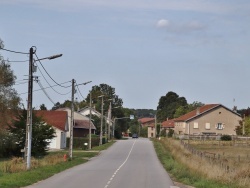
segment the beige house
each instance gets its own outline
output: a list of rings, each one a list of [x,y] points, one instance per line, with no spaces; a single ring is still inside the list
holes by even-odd
[[[236,135],[236,126],[239,126],[239,121],[243,119],[241,117],[239,114],[232,110],[220,104],[207,104],[178,118],[174,119],[174,121],[175,129],[174,127],[175,134],[184,135],[184,134],[189,135],[226,135],[224,134],[231,135]]]
[[[148,129],[148,138],[154,138],[155,136],[155,118],[142,118],[138,119],[139,122],[141,127],[147,127]]]
[[[167,135],[170,129],[174,129],[175,125],[175,124],[174,120],[176,119],[170,119],[172,120],[167,120],[161,123],[161,131],[163,130],[167,131],[166,132]]]

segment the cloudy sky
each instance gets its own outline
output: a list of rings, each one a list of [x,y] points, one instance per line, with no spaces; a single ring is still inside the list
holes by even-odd
[[[3,41],[6,49],[24,52],[28,52],[31,46],[36,46],[36,53],[39,58],[61,53],[63,57],[49,61],[47,60],[42,61],[43,66],[56,82],[68,86],[73,78],[79,84],[90,80],[93,82],[85,86],[79,86],[80,92],[75,93],[79,101],[87,95],[92,86],[104,83],[114,87],[118,96],[123,99],[124,107],[133,108],[149,108],[156,109],[160,97],[171,91],[175,92],[180,96],[185,97],[189,103],[196,101],[207,103],[220,103],[230,108],[237,105],[239,109],[250,107],[250,87],[248,81],[250,70],[250,0],[244,0],[129,0],[123,1],[112,0],[0,0],[0,37]],[[71,99],[70,88],[55,87],[56,92],[51,89],[46,89],[48,97],[41,91],[34,92],[34,107],[38,107],[43,103],[49,108],[53,107],[53,102],[63,102]],[[28,73],[28,62],[12,62],[11,64],[18,81],[15,87],[21,95],[26,106],[27,90],[28,86],[26,82]],[[28,55],[11,53],[1,50],[0,54],[11,61],[24,61],[28,59]],[[44,76],[51,85],[56,85],[39,66],[44,77],[38,70],[35,74],[44,88],[48,86]],[[34,91],[40,88],[39,84],[34,81]]]

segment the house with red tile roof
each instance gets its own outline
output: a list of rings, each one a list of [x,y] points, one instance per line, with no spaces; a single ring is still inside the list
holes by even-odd
[[[67,114],[67,112],[63,111],[52,111],[38,110],[34,110],[35,115],[42,118],[43,121],[47,124],[53,126],[56,135],[55,136],[51,141],[50,145],[48,147],[51,149],[62,149],[66,147],[66,135],[69,129],[68,119]]]
[[[84,137],[88,135],[89,133],[89,128],[91,128],[91,133],[94,134],[95,134],[96,127],[95,126],[92,121],[89,120],[89,117],[83,115],[77,112],[74,112],[73,114],[74,118],[73,123],[73,137]],[[55,111],[63,111],[67,113],[67,114],[69,125],[70,128],[71,120],[71,109],[69,108],[60,108]],[[70,131],[67,132],[67,137],[70,137]]]
[[[155,118],[149,118],[146,117],[138,119],[139,122],[142,127],[148,126],[146,127],[150,126],[154,126],[155,122]]]
[[[138,119],[139,122],[141,127],[147,127],[148,129],[148,138],[152,138],[155,137],[155,118],[151,118],[146,117]]]
[[[175,125],[175,121],[174,120],[176,119],[170,119],[172,120],[167,120],[162,122],[161,124],[161,128],[166,130],[169,129],[173,129],[175,127],[174,123]]]
[[[174,119],[174,128],[175,134],[180,135],[226,135],[224,134],[231,135],[236,135],[235,129],[237,125],[238,127],[239,125],[239,121],[243,119],[242,118],[239,114],[232,110],[220,104],[207,104],[194,110],[186,114],[181,116],[178,118]]]

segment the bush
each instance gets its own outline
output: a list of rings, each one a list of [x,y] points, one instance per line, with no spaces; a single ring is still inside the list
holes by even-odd
[[[173,129],[169,129],[168,136],[168,137],[172,137],[174,133],[174,130]]]
[[[166,137],[166,130],[164,129],[162,130],[161,131],[160,136],[162,137]]]
[[[73,148],[76,149],[81,149],[85,148],[84,145],[84,143],[88,143],[89,142],[89,138],[85,137],[74,137],[73,140]],[[91,138],[91,145],[92,147],[99,146],[100,139],[98,138],[100,137],[95,137]],[[71,138],[67,138],[67,147],[69,147],[70,139]]]
[[[232,139],[233,138],[229,135],[223,135],[222,137],[221,135],[221,140],[224,141],[231,141]]]

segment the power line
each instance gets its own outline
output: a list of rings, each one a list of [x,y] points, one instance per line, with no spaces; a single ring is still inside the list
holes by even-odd
[[[54,85],[52,86],[51,86],[43,88],[44,89],[46,89],[57,86],[59,85]],[[33,90],[33,92],[40,91],[43,89],[36,89],[38,90]],[[23,92],[25,93],[20,93],[20,95],[23,94],[27,94],[29,92]],[[69,92],[64,95],[66,95],[72,92],[70,90]],[[69,83],[67,82],[63,82],[65,83],[60,83],[62,84]],[[70,85],[69,87],[71,87]]]
[[[77,83],[76,82],[77,89],[79,92],[79,93],[83,99],[84,101],[84,98],[80,91],[80,90]]]
[[[4,60],[4,61],[11,62],[29,62],[29,60],[17,61]]]
[[[46,73],[51,79],[52,80],[58,85],[65,88],[68,88],[56,82],[49,74],[42,64],[38,57],[36,53],[35,52],[35,57],[36,55],[37,59]]]
[[[39,71],[47,83],[57,94],[62,95],[66,95],[69,93],[63,94],[57,91],[52,87],[51,86],[47,80],[38,66],[37,66]],[[69,86],[67,86],[67,87],[71,87]],[[69,80],[69,82],[70,82],[70,81]],[[65,87],[66,87],[66,86],[65,86]]]
[[[23,80],[16,80],[15,83],[26,81],[29,81],[25,79],[21,79]]]
[[[41,89],[50,101],[55,105],[55,103],[50,97],[43,87],[40,81],[38,79],[37,82]]]
[[[12,50],[4,49],[5,48],[0,48],[0,50],[2,50],[14,53],[23,54],[28,54],[30,53],[20,52]]]
[[[28,83],[28,81],[24,81],[26,82],[22,82],[15,84],[14,85],[18,86],[16,85],[20,85]]]

